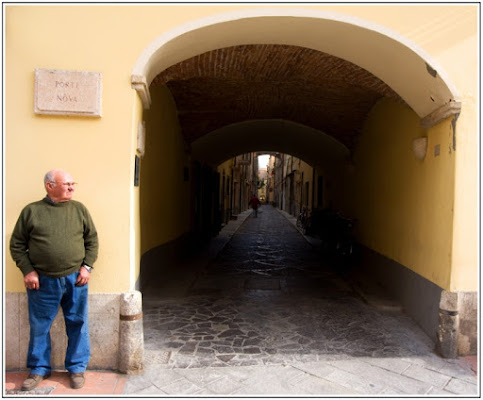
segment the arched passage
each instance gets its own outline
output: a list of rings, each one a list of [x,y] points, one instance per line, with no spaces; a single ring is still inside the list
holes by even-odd
[[[279,120],[254,120],[229,125],[214,131],[193,142],[191,146],[194,159],[204,160],[209,164],[217,166],[227,159],[239,154],[252,152],[262,149],[266,151],[281,152],[297,156],[314,166],[318,165],[328,167],[350,163],[350,154],[349,149],[331,137],[312,128],[289,121]]]
[[[223,14],[201,19],[178,27],[160,36],[150,43],[138,59],[132,73],[132,85],[138,92],[145,108],[149,108],[150,102],[149,86],[158,73],[183,60],[211,50],[242,44],[282,44],[300,46],[330,54],[358,65],[381,79],[400,95],[405,102],[423,119],[426,126],[431,126],[451,114],[459,112],[459,95],[441,67],[419,48],[401,36],[387,29],[359,19],[338,14],[318,11],[276,9],[264,10],[257,9]]]
[[[337,195],[343,206],[361,217],[365,231],[360,235],[367,246],[377,254],[396,260],[398,268],[406,268],[439,287],[425,301],[434,305],[442,287],[447,287],[451,273],[451,259],[428,248],[420,252],[414,250],[431,237],[435,248],[442,249],[451,247],[451,205],[454,183],[454,165],[450,150],[442,171],[434,162],[424,166],[424,174],[420,173],[412,152],[407,150],[416,139],[434,128],[434,141],[430,146],[449,147],[445,131],[455,129],[448,117],[459,112],[460,106],[458,93],[439,66],[427,55],[405,39],[387,30],[353,18],[329,13],[316,13],[299,10],[257,10],[225,14],[184,25],[159,37],[151,43],[138,60],[132,74],[132,84],[139,94],[147,113],[153,114],[153,92],[157,96],[167,88],[155,89],[152,84],[158,76],[169,68],[202,54],[208,59],[219,49],[228,49],[245,44],[295,46],[323,53],[361,68],[381,81],[402,99],[403,105],[391,100],[371,103],[359,127],[363,131],[358,152],[349,154],[356,159],[356,175],[333,166],[348,159],[349,153],[342,140],[334,140],[335,136],[293,120],[288,122],[275,117],[258,120],[255,109],[255,117],[232,121],[213,129],[205,129],[200,137],[189,135],[187,154],[215,166],[224,154],[237,154],[245,150],[263,150],[290,148],[290,152],[317,162],[325,162],[334,170],[332,179],[341,182]],[[162,94],[174,109],[179,106],[177,96],[184,90],[172,90],[171,94]],[[437,323],[433,312],[428,321],[420,321],[433,337]],[[242,141],[246,137],[262,141],[258,149]],[[441,208],[427,208],[434,203],[443,203]],[[414,297],[412,290],[406,290],[403,296]],[[276,130],[279,135],[266,135],[267,130]],[[182,123],[172,131],[184,131]],[[434,126],[444,121],[443,128]]]

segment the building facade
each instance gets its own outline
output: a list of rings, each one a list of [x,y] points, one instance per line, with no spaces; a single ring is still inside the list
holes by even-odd
[[[127,339],[123,325],[141,314],[138,295],[152,275],[164,280],[164,267],[183,247],[214,235],[225,220],[243,210],[254,184],[239,172],[253,161],[234,156],[262,151],[277,152],[272,172],[273,203],[293,214],[305,204],[332,205],[359,219],[357,239],[366,250],[366,263],[374,279],[383,281],[401,298],[407,310],[449,356],[476,352],[476,303],[478,288],[478,28],[479,4],[288,5],[61,5],[5,4],[4,126],[5,150],[5,248],[22,207],[45,196],[41,178],[50,168],[66,168],[80,184],[75,196],[89,208],[99,232],[100,252],[90,284],[90,319],[93,356],[89,368],[141,369],[142,359],[127,364],[120,351]],[[7,251],[5,255],[6,368],[24,368],[29,330],[22,276]],[[54,364],[61,365],[65,340],[60,320],[54,325]],[[217,168],[231,159],[230,167]]]
[[[249,201],[252,195],[257,189],[258,163],[256,153],[245,153],[228,160],[217,167],[218,172],[221,180],[220,185],[226,189],[220,191],[220,201],[223,206],[221,210],[223,217],[223,224],[228,223],[230,219],[236,218],[237,215],[249,208]]]

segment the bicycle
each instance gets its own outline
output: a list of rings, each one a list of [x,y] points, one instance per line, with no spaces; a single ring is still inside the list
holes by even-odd
[[[308,222],[309,224],[309,215],[307,207],[303,207],[297,218],[296,225],[299,229],[301,229],[304,234],[306,233]]]

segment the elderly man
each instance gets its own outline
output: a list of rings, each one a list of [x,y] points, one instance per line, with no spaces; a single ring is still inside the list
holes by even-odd
[[[60,305],[63,311],[68,339],[68,344],[65,360],[65,367],[70,373],[71,388],[78,389],[84,385],[84,373],[90,357],[90,346],[87,315],[88,283],[93,265],[98,253],[98,243],[97,232],[89,212],[82,203],[72,200],[75,183],[70,174],[62,170],[52,170],[45,175],[44,182],[47,195],[44,199],[27,205],[22,211],[14,229],[10,244],[12,257],[23,274],[25,287],[27,288],[30,329],[30,339],[28,351],[27,363],[30,373],[22,386],[22,390],[32,390],[44,379],[50,376],[51,370],[50,360],[51,352],[50,329]]]

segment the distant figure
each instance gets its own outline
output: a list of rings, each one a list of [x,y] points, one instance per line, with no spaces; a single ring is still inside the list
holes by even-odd
[[[258,207],[262,204],[256,195],[257,194],[253,194],[253,195],[248,204],[249,204],[254,211],[254,215],[256,219],[257,218],[258,212]]]

